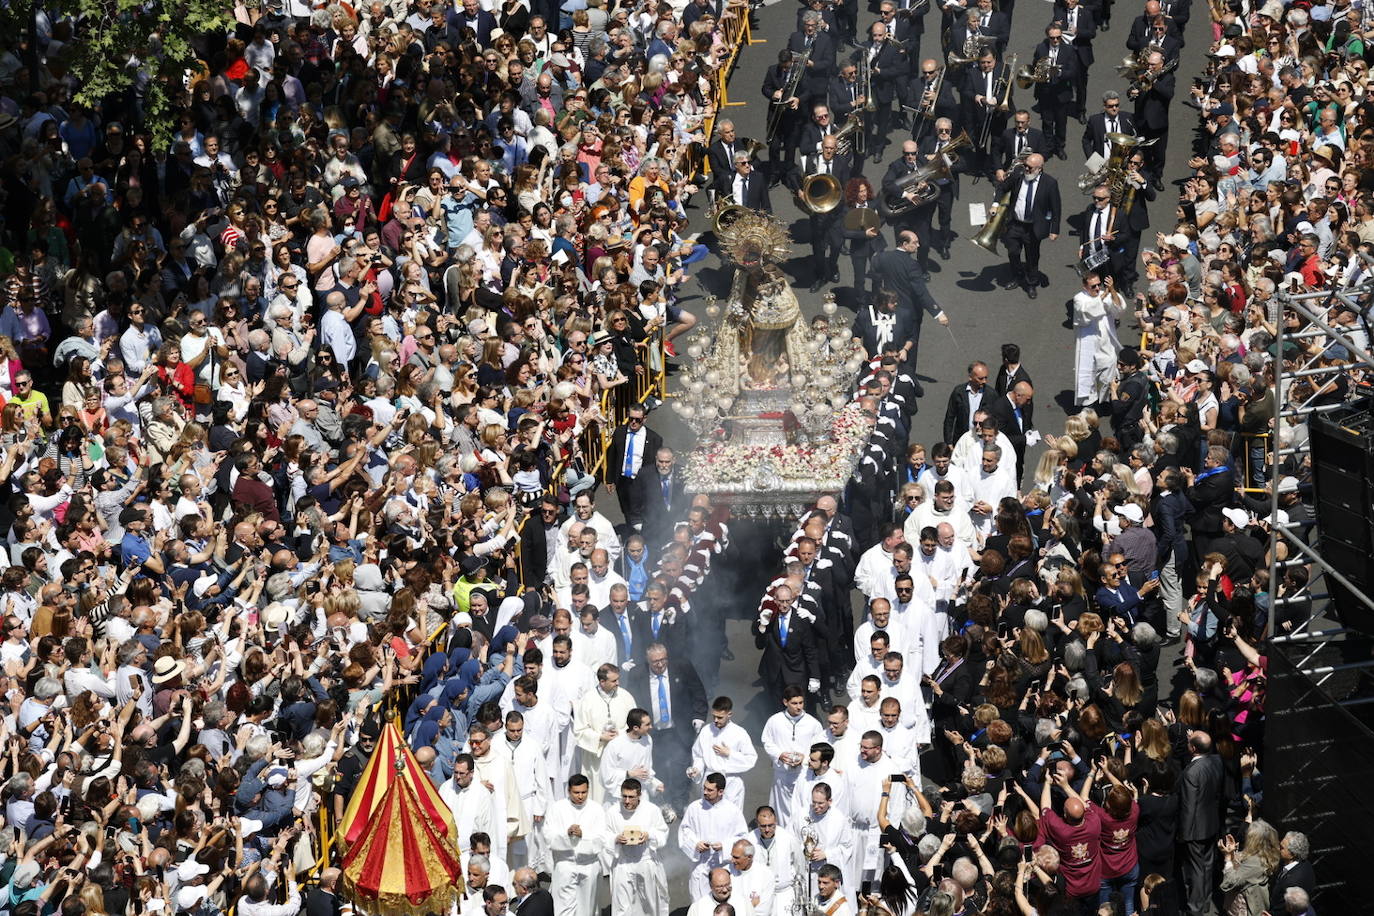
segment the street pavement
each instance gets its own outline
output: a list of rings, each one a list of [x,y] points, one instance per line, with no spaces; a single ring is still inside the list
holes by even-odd
[[[1086,170],[1081,158],[1081,124],[1068,120],[1068,161],[1051,158],[1045,168],[1060,184],[1065,219],[1060,238],[1043,246],[1041,268],[1050,281],[1032,301],[1020,289],[1005,292],[995,282],[1004,275],[1006,261],[970,243],[969,203],[990,204],[995,194],[988,181],[961,180],[961,196],[955,203],[950,261],[932,257],[930,293],[951,318],[948,330],[926,319],[917,370],[927,392],[913,421],[913,440],[930,445],[940,440],[945,401],[973,358],[987,362],[995,375],[1002,343],[1015,342],[1036,387],[1034,423],[1043,434],[1061,435],[1072,384],[1073,344],[1066,305],[1081,286],[1076,270],[1078,241],[1068,219],[1085,210],[1090,199],[1077,189],[1077,178]],[[771,710],[761,698],[756,676],[758,656],[747,626],[763,588],[776,569],[781,531],[751,530],[737,523],[732,548],[713,565],[710,587],[700,600],[720,602],[727,620],[723,636],[735,658],[721,662],[717,683],[707,683],[708,699],[723,693],[735,699],[736,718],[755,738],[761,759],[746,779],[746,819],[768,798],[772,769],[757,739]],[[755,11],[754,45],[742,49],[730,86],[731,105],[721,113],[735,122],[739,137],[764,138],[767,110],[760,88],[766,71],[795,28],[797,4],[782,0]],[[1177,75],[1178,90],[1172,107],[1165,190],[1150,207],[1151,224],[1141,248],[1153,248],[1154,232],[1173,229],[1177,179],[1186,174],[1196,123],[1196,110],[1181,104],[1193,76],[1203,71],[1211,34],[1205,5],[1196,3]],[[1100,93],[1111,88],[1125,94],[1126,81],[1116,75],[1131,23],[1144,3],[1118,0],[1110,31],[1098,34],[1088,90],[1088,115],[1100,110]],[[809,244],[794,245],[795,261],[784,265],[806,317],[818,314],[825,292],[835,291],[837,301],[852,308],[852,278],[847,255],[840,258],[841,284],[810,293]],[[1051,18],[1052,4],[1043,0],[1020,0],[1015,10],[1009,51],[1027,63]],[[707,294],[725,298],[734,269],[714,252],[698,268],[682,292],[682,306],[700,314]],[[676,825],[663,854],[675,916],[688,905],[686,860],[676,849]],[[667,408],[653,412],[648,423],[683,457],[690,451],[693,436]],[[779,186],[770,192],[775,214],[791,226],[793,238],[806,238],[806,218],[789,193]],[[898,128],[890,138],[885,161],[863,163],[862,172],[876,187],[909,133]],[[929,13],[921,56],[938,57],[939,12]],[[693,231],[710,233],[701,193],[692,212]],[[1015,90],[1016,108],[1033,105],[1031,91]],[[1138,338],[1128,319],[1118,331],[1124,343]],[[859,31],[862,35],[877,14],[860,9]],[[614,501],[606,499],[600,508],[616,518]],[[791,899],[778,899],[774,911],[781,915]],[[837,318],[852,321],[853,312],[842,307]],[[1028,470],[1038,457],[1038,447],[1027,455]],[[717,633],[700,633],[697,639],[720,640]],[[1032,126],[1040,127],[1039,115],[1032,113]],[[602,904],[609,903],[603,881]]]

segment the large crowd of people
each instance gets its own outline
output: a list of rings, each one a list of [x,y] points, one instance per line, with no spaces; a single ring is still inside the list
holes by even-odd
[[[1338,403],[1361,390],[1367,316],[1335,299],[1322,306],[1347,343],[1329,344],[1285,297],[1364,283],[1374,243],[1371,82],[1358,4],[1228,0],[1211,5],[1209,64],[1180,103],[1198,108],[1199,134],[1184,177],[1164,158],[1187,0],[1147,0],[1128,31],[1136,72],[1089,117],[1086,76],[1110,22],[1112,0],[1056,4],[1033,65],[1042,131],[1003,103],[1013,4],[881,0],[860,39],[855,3],[810,1],[764,85],[775,130],[759,145],[716,116],[717,86],[749,4],[519,0],[307,3],[236,5],[237,31],[202,38],[203,64],[174,95],[174,129],[166,144],[146,132],[137,57],[131,87],[92,109],[75,103],[62,51],[101,23],[37,16],[32,37],[0,37],[0,397],[0,463],[8,484],[3,561],[4,818],[0,836],[0,911],[18,916],[149,913],[333,916],[345,906],[329,825],[342,816],[390,708],[452,814],[466,879],[458,916],[638,914],[699,916],[988,914],[1310,914],[1317,885],[1307,837],[1261,819],[1266,638],[1305,627],[1307,583],[1272,528],[1311,529],[1309,466],[1296,453],[1270,474],[1270,447],[1300,447],[1306,432],[1283,408]],[[768,186],[820,174],[837,179],[840,204],[810,217],[814,284],[839,282],[838,254],[849,252],[858,296],[855,333],[871,354],[855,395],[877,420],[851,486],[808,511],[759,597],[702,592],[731,553],[729,512],[683,493],[683,461],[647,423],[678,337],[697,321],[677,300],[706,247],[688,232],[688,200],[769,208]],[[1045,162],[1066,156],[1068,118],[1084,122],[1083,154],[1122,155],[1081,217],[1082,290],[1073,298],[1075,411],[1060,431],[1036,426],[1033,371],[1012,343],[950,390],[938,442],[912,443],[920,319],[948,320],[924,286],[931,253],[948,260],[959,175],[988,180],[1002,197],[1008,288],[1043,289],[1039,247],[1060,237],[1061,199]],[[749,616],[769,718],[739,723],[752,698],[718,692],[719,666],[753,654],[721,637],[729,613]],[[895,138],[902,151],[879,183],[861,176]],[[1145,211],[1179,177],[1173,213]],[[919,54],[926,28],[945,33],[932,58]],[[1306,370],[1276,391],[1276,364]]]

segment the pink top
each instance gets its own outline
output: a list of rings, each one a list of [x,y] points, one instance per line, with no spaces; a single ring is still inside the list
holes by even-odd
[[[1102,880],[1117,878],[1130,872],[1138,863],[1136,836],[1139,808],[1137,803],[1133,801],[1127,817],[1119,820],[1111,816],[1105,808],[1099,809],[1101,826],[1100,845],[1102,856]]]
[[[1070,824],[1051,809],[1046,809],[1041,815],[1036,846],[1049,844],[1059,852],[1061,861],[1060,871],[1065,879],[1067,893],[1075,898],[1097,893],[1101,884],[1102,862],[1100,839],[1102,831],[1100,810],[1092,804],[1086,804],[1084,818],[1078,824]]]

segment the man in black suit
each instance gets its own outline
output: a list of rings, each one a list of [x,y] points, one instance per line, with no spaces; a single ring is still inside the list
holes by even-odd
[[[1178,837],[1183,847],[1181,868],[1186,900],[1186,913],[1197,916],[1215,912],[1211,902],[1216,845],[1222,826],[1223,762],[1213,751],[1211,737],[1204,731],[1195,731],[1187,741],[1191,757],[1181,774]]]
[[[929,11],[929,6],[918,12],[911,11],[916,0],[881,0],[878,7],[879,19],[887,28],[888,38],[898,46],[901,54],[904,76],[910,77],[920,59],[921,43],[925,28],[924,17]],[[897,81],[896,89],[898,105],[914,107],[917,96],[912,94],[912,87],[908,79],[902,78]],[[905,124],[905,115],[899,112],[898,121]]]
[[[920,243],[915,231],[905,230],[898,235],[898,247],[881,252],[872,259],[877,289],[896,293],[899,310],[906,310],[914,320],[914,329],[911,339],[911,349],[907,361],[910,366],[916,366],[922,320],[927,311],[940,325],[949,325],[949,320],[945,312],[930,295],[915,259]]]
[[[996,11],[991,0],[979,0],[975,8],[971,8],[962,16],[956,19],[951,29],[951,47],[957,52],[962,51],[970,35],[979,35],[994,41],[994,49],[999,56],[1004,52],[1009,39],[1011,27],[1009,17],[1003,12]]]
[[[1139,87],[1133,86],[1128,93],[1135,106],[1135,120],[1138,132],[1145,139],[1156,140],[1146,150],[1146,170],[1152,179],[1155,190],[1163,190],[1163,172],[1167,145],[1169,106],[1175,93],[1175,74],[1163,72],[1165,58],[1163,53],[1155,51],[1149,53],[1147,78],[1152,81],[1148,89],[1142,93]]]
[[[896,309],[897,297],[893,292],[880,292],[872,302],[860,306],[853,325],[853,335],[861,341],[870,359],[888,351],[899,351],[903,363],[909,351],[908,345],[913,331],[913,323],[908,312]]]
[[[1003,287],[1009,289],[1021,284],[1030,299],[1036,298],[1038,284],[1048,281],[1039,270],[1041,244],[1045,240],[1055,241],[1060,234],[1061,204],[1057,181],[1043,172],[1044,157],[1037,153],[1026,158],[1026,169],[1012,180],[1010,204],[1012,211],[1007,217],[1002,240],[1006,246],[1012,279],[1003,283]],[[1005,186],[999,188],[999,193],[1006,190]]]
[[[660,435],[645,426],[646,411],[643,405],[635,404],[626,409],[626,422],[618,427],[613,434],[606,458],[606,490],[615,493],[627,526],[635,530],[641,530],[646,516],[644,477],[663,443]]]
[[[736,152],[746,151],[751,141],[747,138],[737,138],[734,122],[729,120],[721,120],[716,127],[716,138],[707,149],[707,158],[713,175],[728,175],[734,171],[734,157]]]
[[[914,140],[903,141],[901,156],[889,165],[881,181],[880,199],[902,197],[919,207],[916,184],[899,187],[901,181],[920,169],[919,146]],[[904,213],[890,217],[887,221],[898,231],[915,227],[916,218],[912,209],[908,208]]]
[[[808,217],[811,241],[813,281],[811,291],[816,293],[827,278],[832,283],[839,283],[838,262],[840,247],[836,242],[840,238],[834,230],[843,212],[843,208],[836,206],[826,212],[811,212]],[[813,175],[829,175],[838,182],[842,194],[850,178],[850,169],[845,157],[838,154],[838,138],[832,135],[823,138],[819,155],[803,155],[803,171],[809,177]]]
[[[968,125],[970,135],[976,139],[981,135],[984,124],[991,121],[988,133],[989,138],[998,138],[1006,128],[1007,116],[999,107],[1009,81],[1014,80],[1014,75],[1006,65],[998,61],[993,51],[988,50],[979,59],[976,65],[966,69],[960,94],[963,106],[963,123]],[[991,148],[979,152],[978,168],[981,173],[990,175],[993,171],[995,150]],[[990,147],[995,146],[995,141],[990,141]]]
[[[1073,106],[1074,92],[1081,75],[1081,64],[1077,50],[1064,40],[1062,29],[1055,23],[1045,29],[1045,38],[1035,49],[1032,61],[1033,67],[1046,65],[1058,69],[1058,76],[1034,85],[1034,94],[1040,108],[1043,132],[1052,154],[1063,160],[1068,158],[1065,150],[1068,113]]]
[[[1269,911],[1273,914],[1284,914],[1290,912],[1285,906],[1284,894],[1291,888],[1300,888],[1311,897],[1315,893],[1316,882],[1314,869],[1309,861],[1310,843],[1302,832],[1290,831],[1280,840],[1280,866],[1272,883]]]
[[[664,783],[667,803],[677,812],[686,806],[692,783],[682,775],[690,764],[692,744],[700,724],[704,724],[708,717],[706,693],[694,669],[683,657],[671,663],[668,648],[656,642],[648,648],[646,669],[633,694],[642,699],[642,708],[649,711],[653,727],[653,756],[655,769]]]
[[[734,202],[750,209],[771,212],[771,205],[768,192],[768,181],[754,171],[752,161],[747,152],[742,150],[735,153],[734,172],[724,173],[717,184],[717,194],[730,195]]]
[[[628,675],[643,666],[639,663],[650,642],[645,622],[634,610],[629,600],[627,587],[618,583],[611,587],[607,607],[600,610],[598,621],[600,627],[605,628],[615,636],[620,663],[619,667]]]
[[[952,446],[965,434],[971,431],[973,416],[992,395],[987,389],[990,368],[983,361],[974,361],[969,365],[967,381],[953,388],[950,394],[942,426],[942,441]]]
[[[1152,44],[1159,48],[1165,38],[1173,38],[1177,42],[1182,36],[1182,31],[1177,20],[1163,14],[1159,0],[1147,0],[1142,13],[1133,19],[1126,44],[1129,51],[1138,52]]]
[[[891,127],[892,105],[896,98],[898,82],[907,78],[909,68],[900,48],[891,38],[884,22],[874,22],[869,29],[870,40],[859,48],[860,64],[869,68],[871,86],[876,110],[869,115],[866,126],[868,134],[867,147],[876,163],[882,160]]]
[[[515,870],[511,877],[512,888],[510,912],[523,916],[554,916],[554,905],[551,893],[539,887],[538,877],[533,868],[522,867]]]
[[[1043,132],[1031,126],[1031,115],[1028,110],[1020,109],[1013,114],[1012,122],[1002,134],[994,140],[996,170],[993,175],[995,181],[1002,182],[1019,156],[1033,152],[1048,157],[1050,150]]]
[[[489,46],[492,31],[498,26],[493,14],[482,8],[477,0],[461,0],[462,11],[457,13],[456,24],[461,29],[466,28],[472,30],[476,38],[478,48],[484,48]]]
[[[1134,297],[1134,287],[1138,277],[1137,269],[1141,240],[1150,225],[1148,204],[1156,199],[1157,191],[1145,175],[1145,152],[1137,148],[1127,157],[1127,180],[1135,193],[1128,193],[1123,205],[1125,224],[1120,240],[1123,247],[1121,287],[1128,298]]]
[[[858,66],[852,58],[840,63],[838,75],[831,80],[827,92],[827,105],[837,122],[844,123],[852,111],[861,110],[867,101],[858,82]]]
[[[1091,189],[1089,204],[1081,216],[1079,258],[1090,265],[1090,269],[1102,277],[1109,277],[1118,282],[1122,280],[1124,252],[1120,239],[1124,236],[1125,218],[1120,209],[1111,203],[1110,190],[1105,183]]]
[[[1092,43],[1097,31],[1097,24],[1093,13],[1078,0],[1063,0],[1054,7],[1054,19],[1062,24],[1064,40],[1076,50],[1079,63],[1079,74],[1074,86],[1074,110],[1081,119],[1086,111],[1086,92],[1088,72],[1095,59]]]
[[[994,386],[997,395],[1002,396],[1007,394],[1016,383],[1021,382],[1032,383],[1031,377],[1021,362],[1021,352],[1018,344],[1012,343],[1006,343],[1001,346],[1002,363],[997,373]]]
[[[676,456],[671,448],[662,445],[656,449],[653,466],[646,469],[642,476],[645,507],[645,527],[659,543],[665,542],[670,538],[672,526],[680,517],[689,500],[684,493],[685,484],[684,475],[676,463]]]
[[[950,178],[935,178],[934,183],[938,192],[933,205],[920,214],[917,230],[919,234],[922,227],[926,227],[930,247],[937,251],[944,261],[950,258],[950,245],[953,239],[952,224],[953,203],[959,192],[959,173],[965,169],[961,151],[947,152],[954,140],[952,119],[940,116],[935,122],[934,131],[921,138],[918,145],[919,158],[927,163],[934,162],[943,157],[950,170]],[[932,223],[938,216],[938,232]]]
[[[1120,95],[1114,90],[1108,90],[1102,94],[1103,110],[1090,116],[1087,120],[1082,139],[1082,147],[1085,160],[1095,153],[1101,155],[1105,159],[1110,157],[1112,150],[1112,144],[1107,138],[1107,134],[1118,133],[1134,136],[1135,122],[1131,115],[1122,111]]]
[[[338,868],[330,867],[321,872],[318,886],[306,895],[305,904],[305,916],[339,916],[341,909],[341,902],[337,892],[337,888],[341,873]]]
[[[1033,429],[1033,386],[1027,381],[1020,381],[1015,384],[1007,394],[996,398],[986,407],[988,414],[998,420],[999,428],[1010,440],[1016,455],[1016,473],[1018,488],[1024,472],[1025,454],[1027,446],[1026,434]]]
[[[804,102],[824,101],[829,82],[835,71],[836,50],[834,39],[820,30],[822,16],[812,9],[802,13],[801,29],[789,37],[787,49],[799,55],[809,52],[801,82],[801,86]]]
[[[767,623],[756,621],[753,627],[756,647],[762,651],[758,671],[769,697],[780,705],[784,687],[794,685],[807,689],[809,693],[820,693],[807,688],[810,683],[819,681],[821,674],[814,630],[811,623],[796,612],[794,597],[790,585],[782,584],[775,589],[772,596],[775,609]]]
[[[769,150],[769,185],[777,185],[794,167],[797,139],[802,123],[803,113],[799,87],[796,93],[783,98],[792,77],[793,63],[791,52],[783,48],[779,53],[778,62],[767,70],[762,86],[762,93],[769,103],[769,124],[777,123],[767,138]],[[718,181],[733,172],[733,160],[728,169],[714,173]]]
[[[940,76],[940,63],[933,58],[921,61],[917,70],[908,84],[909,92],[902,102],[916,109],[912,131],[913,137],[921,141],[931,132],[934,123],[938,118],[954,119],[958,117],[960,108],[955,92],[963,76],[951,70]]]
[[[797,149],[802,157],[813,156],[820,154],[824,138],[838,133],[841,127],[823,97],[812,103],[810,120],[802,127]],[[799,185],[801,176],[797,176],[792,187]]]

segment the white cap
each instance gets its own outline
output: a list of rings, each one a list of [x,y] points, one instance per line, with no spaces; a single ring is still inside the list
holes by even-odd
[[[1207,363],[1199,359],[1195,358],[1185,365],[1185,370],[1190,373],[1198,373],[1210,370],[1210,367]]]
[[[188,859],[180,864],[176,870],[177,880],[183,884],[188,883],[196,878],[204,875],[209,872],[209,866],[192,859]]]
[[[1238,508],[1228,508],[1222,510],[1222,515],[1238,528],[1243,529],[1250,523],[1250,516],[1245,510]]]
[[[1133,503],[1125,503],[1114,509],[1114,513],[1125,518],[1134,524],[1140,524],[1143,520],[1143,514],[1141,508],[1137,505]]]
[[[1289,516],[1284,510],[1279,509],[1266,520],[1270,526],[1280,526],[1289,524]]]
[[[1214,53],[1216,57],[1235,57],[1237,53],[1236,49],[1230,45],[1221,45]]]
[[[247,818],[239,818],[239,832],[244,838],[248,838],[259,832],[263,827],[263,821]]]
[[[1276,493],[1296,492],[1299,487],[1299,482],[1294,476],[1283,476],[1278,482],[1276,489]]]
[[[175,905],[178,910],[193,910],[208,896],[206,886],[199,886],[182,887],[175,894]]]
[[[285,785],[288,780],[289,775],[286,767],[278,766],[271,769],[266,777],[266,783],[269,787],[278,788]]]

